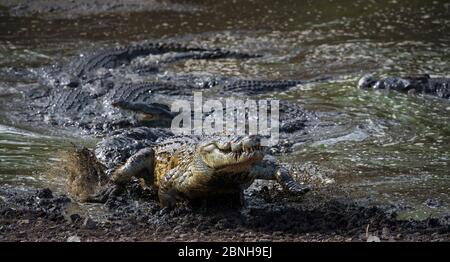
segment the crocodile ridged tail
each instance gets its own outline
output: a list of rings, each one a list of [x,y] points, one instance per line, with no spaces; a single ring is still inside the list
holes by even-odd
[[[209,49],[192,46],[187,46],[176,43],[147,43],[143,44],[139,44],[123,47],[108,49],[89,55],[85,58],[83,58],[79,64],[75,66],[74,76],[83,77],[100,68],[115,68],[128,63],[132,60],[138,57],[152,55],[158,55],[171,52],[178,53],[193,53],[187,58],[196,59],[209,59],[228,58],[245,59],[258,57],[262,56],[260,55],[230,51],[219,49]],[[184,57],[173,59],[172,63],[183,58]]]

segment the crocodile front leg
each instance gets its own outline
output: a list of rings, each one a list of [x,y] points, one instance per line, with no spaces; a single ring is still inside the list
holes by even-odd
[[[256,165],[252,170],[251,173],[256,179],[271,180],[275,180],[281,185],[284,190],[294,194],[304,194],[310,191],[312,189],[308,186],[303,186],[298,184],[294,179],[286,168],[279,166],[274,162],[269,160],[265,160],[260,164]]]
[[[152,148],[145,148],[140,150],[135,154],[128,159],[124,165],[120,166],[117,170],[112,173],[111,182],[106,185],[100,192],[89,197],[88,202],[98,202],[102,203],[106,202],[109,198],[113,197],[121,193],[124,189],[127,183],[131,181],[132,177],[143,178],[147,180],[153,181],[153,172],[152,172],[154,156],[154,152]],[[151,174],[150,178],[147,176]]]
[[[154,151],[152,148],[145,148],[140,150],[129,158],[124,165],[120,166],[117,170],[113,172],[111,179],[114,184],[119,185],[124,185],[131,181],[132,177],[136,177],[140,178],[149,179],[148,174],[151,174],[150,180],[154,179],[153,178],[153,173]]]

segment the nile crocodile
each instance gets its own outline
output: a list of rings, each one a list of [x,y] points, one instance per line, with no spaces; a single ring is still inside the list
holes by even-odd
[[[146,43],[96,52],[90,55],[83,55],[66,65],[48,70],[38,71],[43,77],[43,85],[25,92],[25,99],[21,98],[16,108],[22,108],[20,112],[11,112],[8,117],[17,122],[33,122],[37,124],[45,123],[59,127],[73,127],[89,134],[105,134],[118,128],[144,126],[159,127],[168,127],[173,116],[170,112],[170,103],[176,99],[192,99],[193,91],[206,91],[225,96],[242,94],[251,95],[280,90],[285,90],[291,87],[317,81],[324,79],[300,80],[246,80],[233,77],[164,74],[141,77],[136,75],[136,67],[155,66],[159,68],[164,64],[182,59],[205,59],[228,58],[244,59],[258,57],[257,55],[218,49],[211,49],[185,46],[171,43]],[[298,117],[291,113],[287,118],[293,124]],[[145,113],[134,109],[145,103]],[[291,127],[301,127],[294,123]],[[145,62],[138,60],[146,58]],[[299,122],[305,122],[302,117]]]
[[[125,70],[119,73],[123,78],[125,74],[148,72],[154,73],[158,72],[163,65],[189,59],[205,59],[207,60],[225,58],[226,59],[247,59],[261,57],[257,54],[251,54],[243,52],[237,52],[219,49],[215,49],[184,45],[178,43],[168,42],[157,43],[147,42],[113,48],[109,48],[80,55],[66,65],[52,67],[44,70],[44,82],[51,85],[62,86],[76,87],[84,83],[91,83],[98,80],[102,80],[107,76],[111,75],[110,70],[124,68]],[[141,61],[135,61],[139,58],[148,58]]]
[[[40,124],[44,123],[58,127],[74,127],[88,134],[106,134],[114,130],[127,127],[147,126],[152,127],[169,127],[175,114],[171,112],[171,103],[178,99],[193,101],[193,91],[206,91],[201,87],[194,85],[184,85],[179,82],[175,83],[162,81],[154,82],[118,84],[92,90],[89,85],[73,88],[69,87],[62,87],[42,89],[41,87],[32,90],[27,93],[27,98],[21,107],[23,111],[10,113],[9,118],[19,121],[26,119],[28,123]],[[291,132],[302,130],[306,121],[314,118],[314,114],[305,110],[299,104],[281,100],[280,105],[280,111],[281,131]],[[244,86],[256,88],[263,88],[265,84],[270,85],[277,85],[276,81],[242,81],[242,86],[235,82],[233,84],[236,88]],[[285,85],[280,80],[280,86]]]
[[[378,80],[369,75],[363,76],[358,82],[358,87],[364,89],[371,88],[378,89],[393,90],[405,93],[412,94],[423,94],[435,96],[442,98],[449,99],[450,97],[450,78],[433,78],[426,74],[418,76],[394,77],[389,77],[384,79]]]
[[[157,189],[160,203],[163,207],[173,208],[181,200],[195,200],[212,198],[220,196],[232,196],[243,201],[243,190],[250,186],[255,179],[275,180],[287,191],[298,194],[309,192],[309,187],[297,184],[286,168],[279,166],[272,161],[264,158],[264,150],[260,144],[260,138],[256,136],[216,136],[212,137],[180,136],[173,136],[163,130],[140,127],[136,129],[131,129],[104,139],[97,147],[97,156],[107,167],[115,166],[111,160],[118,161],[108,153],[115,154],[120,146],[135,141],[145,141],[138,146],[132,143],[134,153],[120,166],[111,168],[109,174],[109,182],[99,187],[86,187],[79,174],[72,174],[68,182],[68,190],[74,196],[86,201],[103,202],[111,196],[123,190],[133,177],[143,179],[147,185],[153,186]],[[84,178],[95,184],[100,183],[103,177],[104,169],[89,168],[89,171],[96,170]],[[78,165],[86,166],[86,160],[82,159]],[[118,156],[123,157],[119,152]]]

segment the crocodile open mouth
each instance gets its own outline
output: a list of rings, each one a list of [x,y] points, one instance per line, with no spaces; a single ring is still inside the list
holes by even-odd
[[[236,161],[236,163],[240,163],[248,161],[255,157],[259,156],[259,154],[262,154],[261,149],[260,147],[257,147],[237,152],[231,152],[227,154],[231,154],[231,158],[235,159]]]
[[[259,138],[252,136],[242,138],[238,138],[228,141],[211,142],[201,147],[201,152],[204,162],[210,167],[216,169],[221,169],[226,167],[247,166],[250,164],[261,161],[264,155],[263,148],[260,144]]]
[[[134,112],[136,115],[136,120],[140,122],[148,122],[155,121],[159,120],[172,121],[174,115],[170,112],[170,108],[166,105],[158,103],[142,103],[132,102],[121,100],[117,100],[119,101],[114,101],[110,104],[114,107],[127,111]]]

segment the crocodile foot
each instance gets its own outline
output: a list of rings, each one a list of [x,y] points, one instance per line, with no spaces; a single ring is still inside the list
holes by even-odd
[[[103,188],[98,192],[89,196],[86,201],[86,202],[99,203],[105,203],[110,199],[114,198],[121,194],[123,191],[123,187],[117,185],[109,184]]]
[[[302,195],[308,193],[310,190],[311,192],[311,187],[307,185],[303,186],[296,183],[291,184],[293,185],[287,185],[286,191],[294,195]]]
[[[290,175],[288,170],[285,168],[280,168],[275,174],[276,179],[280,184],[283,188],[283,189],[289,193],[296,195],[301,195],[311,191],[311,187],[306,185],[306,186],[298,184]]]

